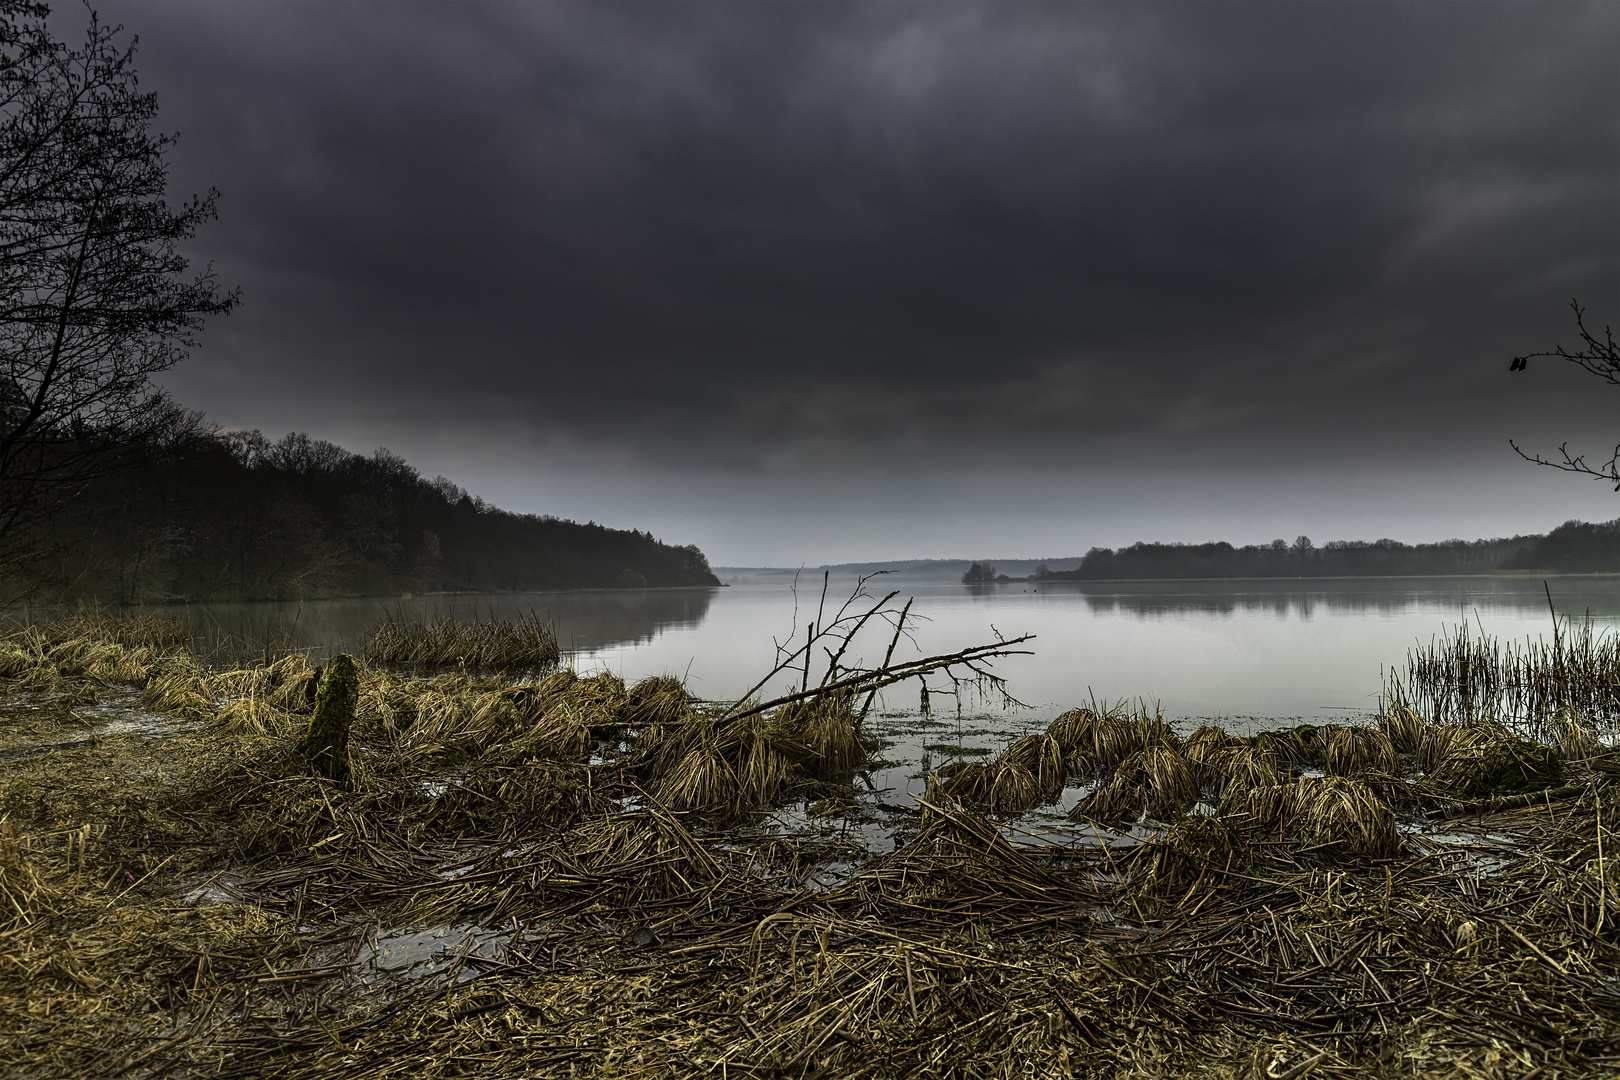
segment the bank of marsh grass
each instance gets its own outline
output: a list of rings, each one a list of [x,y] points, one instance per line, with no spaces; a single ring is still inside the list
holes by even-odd
[[[363,664],[347,784],[314,777],[295,751],[314,668],[301,660],[222,670],[169,657],[153,664],[154,699],[199,711],[200,725],[169,741],[113,740],[0,763],[0,1021],[13,1036],[0,1057],[16,1076],[180,1076],[571,1075],[638,1080],[695,1073],[944,1080],[976,1075],[1284,1077],[1605,1075],[1620,1054],[1611,972],[1620,966],[1616,777],[1605,741],[1573,712],[1563,738],[1532,744],[1560,759],[1563,783],[1547,799],[1446,827],[1513,839],[1482,874],[1471,846],[1398,823],[1430,813],[1486,812],[1463,796],[1466,763],[1524,745],[1504,726],[1413,723],[1242,739],[1211,727],[1180,741],[1148,710],[1075,710],[978,767],[994,801],[994,765],[1045,799],[1054,763],[1082,760],[1144,842],[1088,825],[1060,855],[971,801],[932,779],[916,813],[882,805],[830,768],[871,752],[848,696],[729,718],[727,705],[693,700],[677,682],[626,687],[610,675],[441,673],[430,679]],[[442,933],[446,949],[433,965],[389,969],[386,943]],[[750,814],[802,798],[836,812],[797,834]],[[885,855],[842,844],[837,818],[857,815],[895,840]],[[1326,763],[1359,776],[1300,777],[1290,741]],[[90,680],[49,663],[60,696]]]

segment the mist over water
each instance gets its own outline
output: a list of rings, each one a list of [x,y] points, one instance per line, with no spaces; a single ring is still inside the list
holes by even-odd
[[[933,569],[872,577],[865,586],[874,599],[896,589],[898,603],[914,596],[915,629],[896,651],[898,660],[951,652],[967,646],[1032,633],[1031,654],[998,662],[1011,693],[1031,709],[1003,712],[996,703],[964,699],[961,708],[979,724],[1020,730],[1091,699],[1140,699],[1189,724],[1213,718],[1236,730],[1362,715],[1376,710],[1384,669],[1404,664],[1408,648],[1455,629],[1460,623],[1510,641],[1551,636],[1548,590],[1560,616],[1592,617],[1600,630],[1620,630],[1620,576],[1508,577],[1120,582],[964,586]],[[365,632],[383,615],[478,618],[537,614],[554,622],[560,645],[580,671],[611,669],[631,681],[652,674],[676,674],[699,696],[719,699],[740,696],[772,668],[776,641],[799,640],[822,600],[820,573],[757,572],[725,574],[727,588],[547,593],[195,606],[187,608],[200,635],[257,642],[291,631],[296,642],[324,650],[357,648]],[[888,642],[888,629],[874,626],[846,659],[878,663]],[[915,711],[919,703],[915,685],[903,684],[881,703],[889,711]],[[827,581],[827,608],[843,603],[856,585],[855,576],[841,573]],[[934,711],[947,719],[957,709],[935,689]],[[770,689],[781,690],[799,677],[781,676]]]

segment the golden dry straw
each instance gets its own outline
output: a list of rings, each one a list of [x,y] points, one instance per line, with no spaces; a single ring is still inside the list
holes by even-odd
[[[1026,735],[1014,741],[999,754],[999,759],[1009,765],[1016,765],[1031,774],[1043,794],[1054,795],[1063,788],[1069,776],[1062,742],[1047,731]]]
[[[1434,781],[1462,799],[1475,799],[1533,791],[1559,786],[1564,781],[1564,762],[1556,748],[1498,731],[1483,731],[1480,737],[1454,740],[1433,776]]]
[[[1203,789],[1219,792],[1226,781],[1227,770],[1215,764],[1219,759],[1237,748],[1246,746],[1242,740],[1230,734],[1218,725],[1201,725],[1184,741],[1183,752]]]
[[[688,706],[689,696],[680,680],[670,676],[658,676],[642,679],[629,689],[623,715],[624,723],[635,726],[652,726],[670,724],[680,720]]]
[[[1330,859],[1391,858],[1399,853],[1402,843],[1393,811],[1362,782],[1338,777],[1304,778],[1292,785],[1285,810],[1284,829],[1309,851]]]
[[[1326,769],[1331,775],[1354,778],[1368,772],[1395,774],[1399,768],[1398,754],[1389,736],[1379,729],[1334,725],[1322,728],[1319,737],[1323,743]]]
[[[1378,718],[1379,726],[1399,754],[1410,754],[1416,752],[1424,729],[1428,726],[1427,722],[1409,706],[1401,704]]]
[[[989,762],[966,762],[943,783],[944,794],[965,804],[984,811],[997,814],[1020,813],[1046,801],[1047,797],[1035,774],[1018,762],[1007,760],[1003,754]]]
[[[1070,813],[1071,820],[1130,821],[1143,814],[1159,820],[1173,820],[1178,813],[1194,805],[1199,800],[1200,788],[1191,766],[1178,749],[1164,745],[1151,745],[1136,752],[1116,769],[1113,776],[1080,801]]]
[[[1190,813],[1181,816],[1172,827],[1133,854],[1136,863],[1147,861],[1137,880],[1138,889],[1144,895],[1170,900],[1185,900],[1190,893],[1202,886],[1213,887],[1222,883],[1226,874],[1248,872],[1254,858],[1254,850],[1241,833],[1220,817],[1208,814]]]

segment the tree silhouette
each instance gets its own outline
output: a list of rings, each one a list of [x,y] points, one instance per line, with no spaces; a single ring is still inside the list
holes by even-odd
[[[0,0],[0,574],[8,575],[44,556],[37,532],[90,479],[157,435],[186,425],[186,417],[150,380],[185,357],[207,315],[231,311],[239,294],[218,288],[211,267],[192,275],[178,247],[215,215],[215,190],[172,209],[164,200],[172,136],[152,132],[157,99],[139,91],[133,46],[117,43],[123,28],[103,26],[92,11],[83,43],[73,48],[51,36],[45,5],[18,0]]]

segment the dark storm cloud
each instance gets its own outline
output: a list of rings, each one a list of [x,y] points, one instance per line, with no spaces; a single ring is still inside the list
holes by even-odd
[[[1620,7],[1611,4],[1463,5],[189,5],[113,7],[143,39],[141,68],[182,140],[176,181],[223,189],[222,218],[197,244],[248,296],[243,311],[215,327],[195,375],[267,411],[319,408],[311,387],[342,391],[375,428],[502,423],[659,462],[672,453],[734,464],[835,461],[873,452],[944,456],[1074,446],[1125,436],[1238,447],[1342,422],[1395,431],[1419,419],[1441,445],[1492,401],[1496,360],[1566,335],[1565,301],[1578,294],[1612,318],[1617,273]]]

